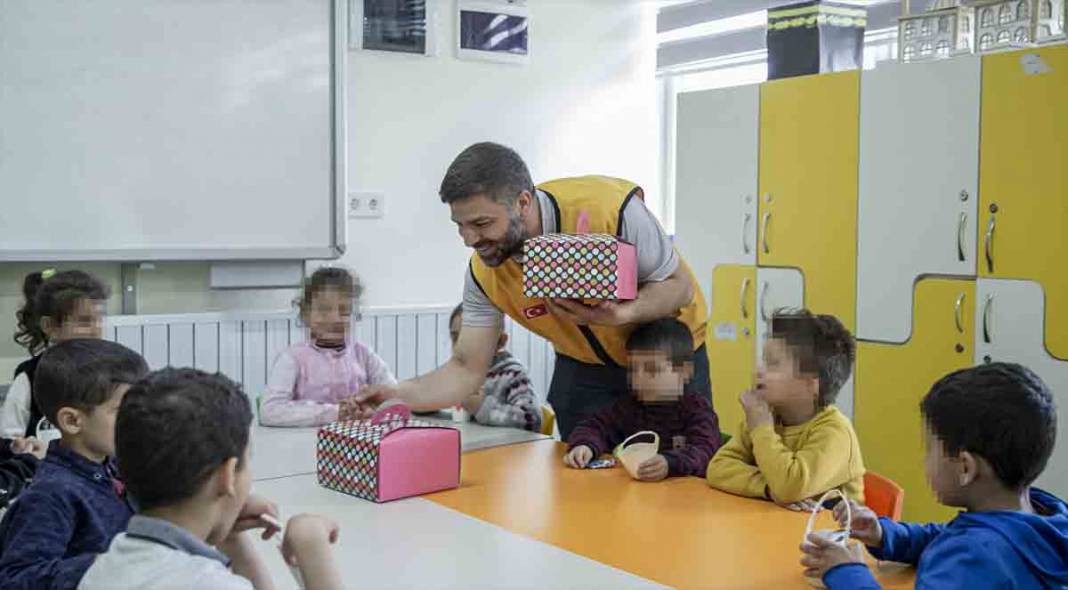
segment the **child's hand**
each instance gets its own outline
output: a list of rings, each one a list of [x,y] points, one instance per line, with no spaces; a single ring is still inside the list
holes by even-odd
[[[849,543],[845,546],[836,543],[816,533],[810,533],[800,547],[803,554],[801,563],[805,568],[805,576],[821,579],[826,572],[836,566],[848,563],[865,563],[863,547],[855,543]]]
[[[269,539],[281,530],[278,524],[279,512],[275,503],[255,494],[250,494],[236,520],[231,531],[231,536],[247,530],[263,528],[265,532],[260,536],[265,540]]]
[[[764,424],[774,424],[774,418],[769,405],[762,394],[758,389],[748,389],[740,395],[739,400],[745,413],[748,427],[752,429]]]
[[[338,403],[338,416],[337,420],[341,422],[352,421],[360,419],[361,409],[360,405],[356,400],[354,396],[349,398],[343,399]]]
[[[306,513],[295,516],[288,521],[285,532],[281,550],[286,563],[291,566],[296,566],[302,553],[309,550],[315,550],[327,545],[336,543],[339,536],[339,527],[337,523],[321,515]]]
[[[48,444],[34,437],[17,437],[12,440],[10,447],[11,452],[15,454],[31,454],[42,460],[44,459],[47,453]]]
[[[795,502],[785,502],[777,498],[771,490],[769,486],[765,486],[765,495],[774,503],[779,506],[795,512],[810,512],[816,508],[817,504],[817,498],[811,498],[805,499]]]
[[[373,414],[373,409],[385,401],[399,397],[398,393],[398,389],[396,385],[395,384],[369,384],[361,387],[359,391],[354,397],[358,405],[365,408],[370,408]]]
[[[564,457],[564,463],[569,467],[579,469],[585,468],[593,458],[595,452],[589,446],[581,445],[570,450]]]
[[[638,472],[638,479],[642,481],[659,481],[665,479],[668,475],[668,464],[666,458],[659,454],[639,464]]]
[[[876,514],[869,508],[849,500],[852,515],[851,536],[869,547],[878,548],[882,546],[883,531]],[[844,527],[846,522],[846,513],[844,503],[840,501],[835,507],[833,513],[840,526]]]

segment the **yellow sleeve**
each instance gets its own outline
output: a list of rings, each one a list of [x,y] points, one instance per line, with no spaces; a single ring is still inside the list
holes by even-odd
[[[788,503],[796,502],[819,495],[850,480],[850,461],[851,443],[848,423],[832,420],[816,423],[804,443],[795,451],[788,448],[771,425],[761,425],[750,432],[753,454],[774,498],[781,502]]]
[[[735,494],[751,497],[765,498],[766,479],[757,466],[752,450],[752,445],[744,422],[732,439],[718,450],[709,463],[705,478],[712,487]]]

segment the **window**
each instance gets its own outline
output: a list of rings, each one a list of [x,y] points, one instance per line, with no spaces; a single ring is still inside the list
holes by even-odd
[[[979,46],[980,50],[985,50],[989,48],[993,45],[993,38],[990,32],[982,35],[980,39]]]
[[[1029,18],[1029,0],[1023,0],[1018,4],[1017,11],[1017,20],[1025,20]]]
[[[981,26],[990,26],[994,24],[993,15],[993,11],[991,8],[987,8],[982,11],[981,16]]]
[[[1040,14],[1041,18],[1048,19],[1052,17],[1052,0],[1042,0],[1042,4]]]
[[[915,56],[915,48],[910,45],[905,47],[903,55],[904,61],[908,62],[912,60]]]
[[[914,38],[915,33],[915,21],[909,21],[905,24],[904,37],[906,40]]]
[[[941,16],[938,21],[938,31],[941,33],[945,33],[949,31],[949,16]]]
[[[920,54],[923,56],[927,56],[931,55],[933,51],[933,45],[929,42],[923,42],[920,47]]]
[[[1025,27],[1019,27],[1015,32],[1014,37],[1014,41],[1019,44],[1026,44],[1029,40],[1029,36],[1027,31]]]
[[[1006,3],[1007,4],[1003,4],[999,10],[999,15],[998,20],[999,24],[1005,24],[1013,21],[1014,15],[1013,11],[1010,5]]]
[[[970,18],[966,16],[961,18],[961,22],[960,26],[963,33],[970,33]]]
[[[921,36],[925,37],[929,36],[932,32],[933,27],[932,26],[932,19],[928,18],[924,19],[921,28]]]
[[[950,52],[950,44],[947,40],[943,40],[938,42],[936,49],[936,54],[940,57],[948,57]]]
[[[1009,30],[1003,30],[998,33],[997,40],[997,44],[1006,44],[1010,42],[1011,36]]]

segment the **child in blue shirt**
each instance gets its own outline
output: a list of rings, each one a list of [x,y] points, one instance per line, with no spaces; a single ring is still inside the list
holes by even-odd
[[[73,589],[98,554],[104,552],[113,537],[124,530],[133,512],[113,460],[116,413],[128,387],[147,373],[146,363],[138,354],[116,343],[94,339],[75,339],[56,344],[45,353],[36,371],[34,394],[46,418],[62,432],[62,438],[52,442],[29,487],[15,500],[0,523],[0,587],[6,590]]]
[[[909,524],[878,517],[870,510],[853,504],[852,536],[864,543],[876,559],[917,564],[916,588],[945,590],[981,588],[1030,589],[1068,587],[1068,507],[1063,500],[1030,485],[1044,470],[1055,446],[1058,414],[1051,393],[1037,375],[1018,364],[992,363],[951,373],[936,383],[920,404],[926,428],[926,475],[941,503],[966,509],[947,524]],[[872,590],[880,588],[859,554],[812,534],[801,547],[807,575],[820,575],[830,590]],[[834,512],[842,523],[846,510],[839,504]]]

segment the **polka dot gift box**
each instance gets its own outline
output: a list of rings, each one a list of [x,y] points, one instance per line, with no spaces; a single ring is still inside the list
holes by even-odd
[[[317,480],[323,487],[376,502],[384,502],[458,487],[460,478],[461,435],[457,429],[438,426],[425,421],[411,419],[409,409],[403,404],[396,403],[382,406],[370,420],[331,423],[319,429],[317,445]]]
[[[528,239],[524,247],[525,262],[523,268],[524,296],[532,298],[590,299],[595,300],[631,300],[637,296],[637,259],[635,246],[611,235],[583,233],[580,219],[579,234],[549,234]]]

